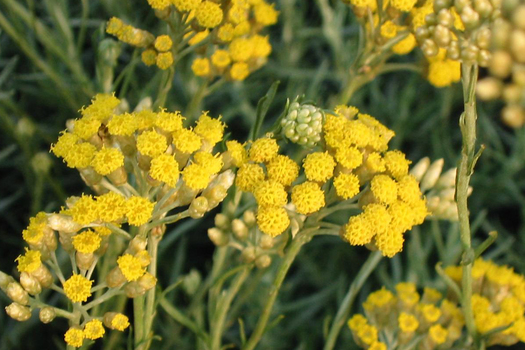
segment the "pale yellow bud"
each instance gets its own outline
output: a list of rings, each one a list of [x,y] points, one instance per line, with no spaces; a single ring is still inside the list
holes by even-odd
[[[434,187],[437,188],[446,188],[455,187],[456,178],[457,168],[451,168],[441,175],[439,179]]]
[[[157,281],[156,277],[151,274],[152,273],[147,272],[137,280],[137,283],[146,291],[151,289],[156,286]]]
[[[414,165],[410,171],[410,174],[415,177],[417,181],[421,181],[421,180],[428,169],[430,165],[430,159],[427,157],[423,157],[419,162]]]
[[[260,240],[259,245],[262,249],[271,249],[274,245],[274,240],[271,236],[267,235],[262,235]]]
[[[120,167],[109,174],[107,176],[108,178],[114,185],[119,186],[124,184],[127,183],[127,173],[124,167],[125,166]]]
[[[433,162],[428,169],[423,178],[421,181],[420,186],[421,191],[423,192],[429,189],[433,188],[439,178],[443,168],[444,163],[444,159],[440,159]]]
[[[114,268],[107,274],[106,278],[106,282],[109,288],[114,288],[118,287],[122,285],[126,282],[126,279],[119,267],[118,266]]]
[[[217,246],[223,246],[229,243],[229,239],[227,234],[217,228],[211,228],[209,229],[208,230],[208,236],[211,241]]]
[[[67,233],[74,233],[80,230],[82,226],[75,222],[73,220],[70,216],[59,214],[53,214],[48,217],[48,223],[49,227],[56,231]]]
[[[95,260],[95,257],[93,253],[82,253],[78,251],[76,253],[76,258],[75,260],[77,265],[79,269],[84,270],[89,270]]]
[[[512,16],[512,22],[516,27],[520,29],[525,30],[525,4],[521,4],[513,11]]]
[[[461,13],[460,17],[464,24],[467,29],[472,29],[478,26],[479,24],[479,15],[473,8],[469,6],[465,6],[461,12]]]
[[[271,262],[271,257],[268,255],[262,255],[258,257],[255,262],[256,266],[260,269],[264,269],[270,266]]]
[[[477,96],[482,100],[490,100],[495,99],[500,97],[502,92],[503,86],[502,82],[498,79],[490,77],[488,77],[479,81],[476,88]]]
[[[26,321],[31,317],[31,312],[29,308],[21,305],[15,302],[8,305],[5,309],[7,314],[12,318],[16,320],[21,322]]]
[[[515,104],[519,103],[521,96],[521,87],[516,84],[508,84],[504,87],[503,92],[503,97],[504,101],[510,104]]]
[[[256,258],[256,251],[255,247],[248,247],[244,249],[241,254],[242,261],[246,263],[250,263],[254,261]]]
[[[146,291],[146,289],[137,282],[139,281],[132,281],[134,282],[129,282],[125,287],[124,289],[127,297],[129,298],[133,298],[144,295]]]
[[[245,240],[248,236],[248,228],[244,222],[238,219],[234,219],[232,222],[232,230],[236,237],[241,240]]]
[[[525,63],[525,31],[518,29],[514,29],[511,34],[510,39],[510,50],[514,57],[515,61],[521,63]]]
[[[195,269],[192,269],[189,274],[185,275],[183,278],[183,287],[185,291],[188,295],[194,295],[196,292],[201,283],[201,276],[199,272]]]
[[[256,224],[256,218],[255,214],[252,210],[248,210],[243,213],[243,220],[246,225],[251,228],[252,226],[253,228]]]
[[[188,209],[190,217],[196,219],[202,218],[207,211],[209,207],[208,206],[208,200],[207,198],[203,196],[199,196],[192,201]]]
[[[489,67],[490,72],[494,75],[500,78],[504,78],[508,77],[511,71],[512,67],[512,58],[510,54],[506,51],[502,50],[497,50],[492,55],[492,60]]]
[[[10,283],[15,282],[14,278],[0,271],[0,289],[5,292],[7,287]]]
[[[522,107],[518,105],[508,105],[503,108],[502,113],[502,119],[505,124],[513,128],[519,128],[524,125],[525,121],[525,116],[524,111]]]
[[[146,250],[147,244],[147,238],[138,236],[135,236],[129,243],[128,247],[126,251],[128,253],[132,255],[136,255],[136,254]]]
[[[26,272],[22,272],[20,278],[20,283],[25,290],[30,294],[34,296],[42,292],[42,288],[40,284],[37,279]]]
[[[80,176],[85,183],[85,184],[89,186],[93,186],[99,184],[103,177],[99,174],[93,169],[93,168],[90,167],[86,168],[82,168],[78,169]]]
[[[50,286],[53,282],[53,276],[47,267],[43,264],[41,264],[36,270],[31,273],[32,276],[36,278],[42,287],[42,288],[46,288]]]
[[[41,309],[39,313],[39,318],[42,323],[47,324],[51,322],[55,319],[56,315],[54,308],[50,307],[45,307]]]
[[[230,219],[225,215],[221,213],[220,213],[215,216],[214,221],[216,227],[227,230],[229,227],[230,223]]]
[[[6,293],[9,298],[16,303],[23,305],[27,305],[29,301],[29,296],[27,292],[19,283],[15,282],[12,282],[8,284],[6,289]]]

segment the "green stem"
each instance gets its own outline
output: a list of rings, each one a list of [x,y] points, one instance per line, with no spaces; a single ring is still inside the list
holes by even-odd
[[[166,105],[165,104],[168,93],[172,86],[173,79],[175,71],[175,66],[173,65],[166,71],[161,75],[161,80],[157,94],[157,98],[152,106],[155,108]]]
[[[195,334],[206,342],[208,342],[208,335],[196,324],[188,317],[181,312],[170,303],[164,298],[160,298],[159,304],[165,312],[169,315],[175,320],[195,333]]]
[[[147,349],[150,347],[153,334],[150,334],[152,331],[153,320],[155,316],[155,300],[156,288],[151,288],[153,289],[148,290],[146,296],[146,307],[144,316],[145,320],[144,330],[145,342],[140,349]],[[157,265],[158,249],[158,245],[161,239],[161,236],[153,235],[150,233],[148,241],[148,252],[151,258],[151,262],[148,268],[148,272],[152,275],[156,277]]]
[[[258,344],[264,333],[279,291],[290,267],[304,244],[308,242],[311,238],[311,235],[315,232],[316,228],[310,228],[298,233],[288,248],[286,253],[280,265],[275,278],[270,288],[266,302],[253,332],[242,350],[253,350]]]
[[[144,296],[138,296],[133,299],[134,320],[133,325],[134,323],[134,337],[135,349],[137,349],[139,345],[143,340],[144,330]]]
[[[211,350],[220,350],[223,331],[225,327],[225,321],[232,302],[244,282],[249,275],[252,268],[247,266],[241,272],[240,271],[232,282],[228,292],[219,299],[218,306],[215,311],[213,319],[211,323]]]
[[[184,114],[190,118],[193,118],[200,106],[202,101],[206,95],[207,93],[207,88],[209,84],[209,79],[205,79],[201,84],[196,92],[194,93],[192,98],[186,110],[186,114]]]
[[[456,183],[456,201],[458,209],[460,232],[460,238],[464,253],[462,259],[463,270],[462,273],[462,298],[461,303],[468,332],[472,339],[477,339],[476,330],[471,303],[472,291],[472,266],[475,258],[475,254],[471,244],[471,237],[468,206],[467,201],[470,178],[472,174],[475,157],[476,127],[476,105],[475,90],[478,73],[478,66],[470,64],[463,63],[461,67],[462,69],[462,77],[464,101],[464,113],[461,115],[459,124],[463,140],[460,163],[459,161]]]
[[[367,279],[377,266],[382,258],[382,255],[380,251],[372,252],[366,261],[362,266],[356,277],[351,284],[349,289],[342,302],[330,329],[323,350],[332,350],[336,344],[337,338],[341,330],[349,316],[353,303],[358,293]]]

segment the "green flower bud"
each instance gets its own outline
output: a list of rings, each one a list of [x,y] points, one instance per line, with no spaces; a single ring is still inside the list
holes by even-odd
[[[264,269],[270,266],[271,262],[271,257],[268,255],[262,255],[257,258],[255,262],[256,266],[260,269]]]
[[[213,243],[217,246],[223,246],[227,244],[228,244],[229,240],[228,235],[222,231],[217,228],[212,228],[208,229],[208,236]]]
[[[282,132],[284,136],[293,142],[306,147],[314,147],[321,138],[323,119],[324,121],[324,112],[320,109],[310,104],[300,104],[296,99],[289,107],[285,117],[281,121]]]

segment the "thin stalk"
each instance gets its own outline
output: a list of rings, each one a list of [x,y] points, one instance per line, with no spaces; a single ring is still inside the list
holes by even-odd
[[[237,294],[240,288],[248,276],[251,270],[251,267],[246,267],[240,272],[239,272],[233,281],[227,293],[220,299],[211,324],[211,350],[220,350],[222,337],[225,326],[226,318],[232,302],[234,298]]]
[[[312,229],[307,229],[299,233],[292,241],[278,269],[276,276],[268,293],[268,298],[259,318],[255,328],[253,332],[242,350],[254,350],[261,339],[264,333],[279,291],[290,267],[304,244],[308,242],[316,228],[310,228]]]
[[[144,329],[144,296],[138,296],[133,299],[134,329],[134,338],[135,348],[137,348],[139,344],[143,341]]]
[[[469,183],[472,174],[475,161],[476,123],[477,116],[476,111],[476,104],[475,91],[478,72],[478,66],[475,64],[463,64],[461,65],[462,71],[462,78],[464,101],[464,113],[461,115],[459,123],[463,141],[461,156],[457,173],[455,197],[458,209],[460,233],[460,238],[463,250],[462,264],[463,268],[462,273],[462,298],[461,303],[468,332],[472,339],[477,339],[476,330],[471,303],[472,291],[472,266],[474,261],[475,255],[474,251],[471,245],[471,236],[468,205],[467,203]]]
[[[150,346],[152,337],[149,335],[152,331],[153,320],[155,316],[155,304],[156,288],[151,288],[153,289],[148,290],[146,296],[146,305],[144,319],[145,317],[144,334],[147,340],[141,348],[142,349],[148,349]],[[150,233],[148,241],[148,252],[151,258],[151,262],[148,268],[148,272],[152,275],[156,277],[157,265],[158,249],[158,245],[162,236],[154,235]]]
[[[353,303],[358,293],[367,279],[377,266],[382,258],[382,255],[380,251],[372,252],[366,261],[362,266],[356,277],[351,284],[350,287],[341,304],[334,320],[331,326],[323,350],[333,350],[338,336],[341,330],[349,316]]]

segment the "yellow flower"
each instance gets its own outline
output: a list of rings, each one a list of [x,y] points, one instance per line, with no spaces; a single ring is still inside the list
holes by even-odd
[[[162,110],[157,114],[157,118],[155,120],[155,126],[156,126],[168,132],[173,132],[181,130],[183,127],[183,122],[184,118],[179,111],[173,112],[169,112],[164,109],[160,109]]]
[[[370,223],[363,214],[355,216],[350,217],[349,222],[345,225],[344,238],[352,245],[358,246],[367,244],[371,241],[375,234],[374,230]]]
[[[290,223],[290,220],[286,211],[284,208],[272,207],[259,207],[257,214],[257,223],[260,230],[264,233],[274,237],[284,232],[288,227]]]
[[[106,31],[108,34],[115,35],[119,35],[122,31],[124,24],[122,20],[118,18],[114,17],[113,17],[109,19],[106,25]]]
[[[426,304],[421,307],[421,312],[425,320],[430,323],[436,322],[440,317],[441,316],[441,312],[439,308],[438,308],[432,304]]]
[[[201,77],[208,76],[210,73],[210,62],[208,58],[196,58],[193,62],[191,68],[194,74]]]
[[[119,313],[115,315],[111,321],[111,327],[115,329],[120,331],[124,331],[130,325],[128,317],[120,313]]]
[[[360,187],[359,178],[354,174],[350,174],[342,173],[334,178],[334,185],[336,192],[338,196],[344,199],[348,199],[353,197],[359,193]]]
[[[389,20],[382,24],[380,30],[380,34],[385,38],[390,39],[396,36],[398,28],[396,24]]]
[[[192,130],[190,129],[183,129],[178,131],[173,134],[173,143],[177,149],[181,152],[186,154],[190,154],[200,149],[202,144],[201,137]]]
[[[77,144],[72,145],[68,153],[64,156],[64,160],[68,167],[81,169],[82,168],[86,168],[90,166],[94,156],[97,151],[96,147],[88,142]]]
[[[438,345],[442,344],[446,341],[448,333],[449,332],[440,325],[438,324],[430,327],[429,331],[429,335],[433,342]]]
[[[89,106],[81,109],[81,113],[84,118],[90,118],[95,119],[100,121],[104,120],[108,118],[112,115],[115,108],[120,104],[120,100],[113,95],[115,94],[97,94],[92,100]]]
[[[265,57],[269,56],[272,51],[272,47],[269,41],[269,36],[253,35],[250,39],[250,41],[252,41],[253,50],[252,55],[254,57]]]
[[[138,124],[137,120],[136,120],[135,116],[129,113],[125,113],[118,115],[114,115],[110,120],[107,125],[108,130],[110,134],[115,135],[121,135],[128,136],[132,134],[137,130]]]
[[[149,5],[154,9],[158,10],[162,10],[171,5],[170,0],[147,0]]]
[[[377,341],[378,337],[378,331],[376,327],[372,325],[364,325],[357,330],[357,337],[365,344],[370,345]]]
[[[236,38],[230,43],[229,48],[229,52],[231,57],[233,61],[238,62],[244,62],[250,59],[252,55],[253,49],[254,49],[252,41],[246,38]]]
[[[215,119],[208,116],[208,112],[203,112],[199,118],[196,126],[194,130],[197,134],[201,136],[211,147],[217,143],[222,140],[224,134],[225,124],[221,120],[221,116]]]
[[[242,144],[237,141],[233,140],[229,141],[227,141],[226,144],[227,150],[233,162],[233,165],[239,167],[243,165],[247,160],[247,154],[246,150]]]
[[[196,9],[198,5],[203,1],[201,0],[171,0],[171,1],[179,11],[184,12],[190,11]]]
[[[73,247],[78,251],[82,253],[87,254],[95,252],[100,246],[101,238],[98,234],[91,230],[86,230],[74,236],[72,240]]]
[[[363,160],[363,154],[357,147],[351,146],[349,147],[340,147],[336,149],[335,158],[339,164],[340,164],[345,168],[351,170],[356,168],[362,164]]]
[[[250,148],[249,152],[249,156],[250,160],[258,163],[271,161],[277,154],[279,150],[279,147],[275,139],[269,138],[263,137],[265,138],[260,138],[253,142]]]
[[[223,12],[219,4],[213,3],[215,2],[205,0],[199,4],[195,10],[195,17],[200,26],[207,28],[214,28],[218,26],[222,22],[223,16]]]
[[[285,190],[283,185],[274,181],[268,180],[260,183],[256,188],[254,192],[254,195],[258,205],[264,207],[281,207],[287,204],[287,194]]]
[[[146,131],[137,137],[137,147],[138,151],[142,154],[153,158],[165,152],[168,147],[166,137],[160,134],[153,130],[149,131]]]
[[[234,37],[234,29],[233,25],[229,23],[225,23],[225,24],[218,28],[217,36],[221,41],[226,42],[230,42]]]
[[[411,175],[405,175],[399,179],[398,184],[398,195],[401,200],[407,203],[414,203],[420,200],[422,194],[420,190],[418,181]]]
[[[117,259],[117,263],[121,271],[125,277],[127,281],[135,281],[139,279],[145,272],[145,267],[144,269],[141,263],[141,260],[137,258],[130,254],[124,254]]]
[[[260,24],[264,26],[268,26],[277,23],[277,19],[279,12],[274,9],[274,4],[271,5],[263,1],[262,1],[254,7],[254,13],[256,21]]]
[[[73,274],[70,278],[63,283],[64,292],[67,298],[74,302],[86,302],[91,295],[91,288],[93,281],[91,281],[81,275],[77,274]]]
[[[388,173],[393,177],[398,180],[402,177],[408,174],[409,165],[412,161],[407,160],[404,153],[395,149],[394,151],[389,151],[385,153],[383,159],[384,159],[386,168]]]
[[[212,55],[211,57],[211,61],[214,66],[218,68],[224,68],[228,66],[231,62],[231,60],[230,55],[228,51],[224,50],[217,49]]]
[[[392,51],[398,55],[402,55],[410,53],[414,48],[417,44],[417,42],[415,36],[411,33],[409,33],[406,37],[392,47]]]
[[[378,341],[374,342],[373,342],[368,349],[369,350],[387,350],[387,347],[385,343]]]
[[[323,192],[320,187],[317,183],[307,181],[302,184],[294,186],[292,190],[291,199],[293,203],[296,207],[297,212],[301,214],[307,215],[319,211],[325,204],[325,197]]]
[[[211,174],[217,174],[222,168],[224,164],[221,157],[217,156],[220,154],[213,155],[207,152],[200,151],[194,154],[194,160],[196,164],[199,164],[208,168]]]
[[[15,260],[18,264],[17,268],[19,272],[25,272],[30,273],[36,270],[42,265],[41,260],[41,255],[40,251],[34,250],[28,250],[26,247],[26,251],[24,255],[19,255],[17,259]]]
[[[63,158],[67,156],[70,151],[77,143],[81,139],[77,135],[67,132],[63,131],[61,135],[58,139],[56,143],[51,145],[51,150],[57,157],[61,157]]]
[[[73,128],[73,133],[82,139],[87,140],[97,133],[101,125],[101,121],[97,119],[93,118],[87,118],[86,117],[79,119],[75,120]]]
[[[397,199],[397,185],[395,181],[387,175],[376,175],[371,181],[371,190],[375,198],[382,203],[386,204],[390,204],[394,203]]]
[[[384,172],[386,169],[385,162],[384,160],[378,152],[373,152],[368,155],[368,156],[365,162],[366,167],[373,172]]]
[[[407,12],[411,10],[415,5],[417,1],[418,0],[391,0],[390,3],[391,6],[401,11]]]
[[[141,58],[143,63],[148,66],[152,66],[152,65],[156,64],[157,60],[157,53],[155,50],[151,49],[146,49],[148,50],[144,50],[141,54]]]
[[[156,157],[151,161],[151,166],[149,171],[149,175],[154,179],[165,183],[171,187],[175,187],[176,184],[179,178],[179,166],[177,162],[172,155],[167,154],[163,154]]]
[[[376,235],[376,244],[379,250],[382,252],[383,256],[392,257],[396,254],[402,251],[404,240],[403,234],[398,230],[392,229],[386,232],[378,232]]]
[[[266,166],[269,179],[280,183],[285,186],[290,186],[297,178],[299,174],[299,165],[294,161],[290,158],[284,155],[276,155]]]
[[[356,331],[360,328],[368,323],[367,319],[361,314],[356,314],[347,322],[348,326],[351,330]]]
[[[207,167],[203,165],[194,163],[193,164],[187,165],[182,172],[183,181],[188,187],[194,190],[202,190],[206,188],[210,182],[211,173]]]
[[[183,37],[186,38],[192,36],[190,39],[189,39],[188,43],[191,47],[191,45],[195,45],[201,42],[209,36],[209,31],[207,28],[206,30],[198,32],[195,34],[193,36],[191,35],[195,32],[190,32]]]
[[[461,71],[460,62],[446,59],[444,60],[437,60],[430,63],[428,71],[428,79],[431,84],[439,88],[448,86],[454,83],[459,81],[461,77]]]
[[[92,223],[98,219],[98,210],[97,205],[91,195],[87,195],[83,194],[74,204],[69,211],[70,214],[75,222],[82,225],[86,225]]]
[[[47,216],[45,212],[40,212],[34,217],[30,218],[28,227],[22,232],[23,239],[28,243],[33,244],[37,244],[43,240],[44,234],[44,230],[47,226]]]
[[[126,199],[121,195],[114,192],[110,192],[96,197],[96,204],[98,215],[97,215],[102,221],[107,222],[114,222],[118,221],[124,217],[126,209]]]
[[[230,69],[230,75],[231,79],[237,81],[241,81],[245,79],[249,74],[250,72],[248,64],[247,64],[243,62],[236,62],[238,63],[234,63]]]
[[[84,330],[84,334],[85,338],[91,339],[94,340],[100,338],[105,334],[105,330],[103,326],[101,321],[96,319],[93,319],[85,324]]]
[[[98,174],[105,176],[116,170],[124,165],[124,156],[120,150],[116,148],[107,148],[103,147],[102,149],[96,152],[91,162],[91,165]]]
[[[391,217],[384,205],[376,203],[372,203],[364,207],[363,215],[369,223],[376,234],[383,234],[387,232],[390,227]]]
[[[332,156],[327,152],[315,152],[307,155],[303,162],[303,166],[307,179],[311,181],[315,181],[323,183],[325,182],[333,176],[333,172],[336,164]]]
[[[126,202],[126,215],[128,219],[128,224],[136,226],[140,226],[147,223],[151,218],[155,203],[150,202],[147,198],[136,196],[131,196]]]
[[[145,109],[138,112],[134,112],[134,114],[138,124],[138,130],[142,130],[150,128],[154,126],[157,118],[157,114],[152,111],[148,109]]]
[[[171,52],[165,52],[161,53],[158,53],[156,57],[156,64],[160,69],[165,70],[172,66],[174,62],[173,56]]]
[[[250,192],[254,191],[258,184],[264,180],[265,176],[263,168],[257,164],[249,163],[244,163],[239,169],[237,173],[236,180],[236,185],[241,191]]]
[[[161,52],[164,52],[170,50],[173,44],[173,43],[171,39],[168,35],[159,35],[155,40],[154,45],[155,49]]]
[[[69,330],[65,333],[64,338],[65,342],[69,345],[77,348],[82,346],[84,338],[84,332],[80,329],[72,327],[68,329]]]
[[[417,319],[414,315],[403,312],[401,312],[398,317],[398,324],[401,331],[406,332],[412,332],[416,331],[419,326],[419,323]]]

